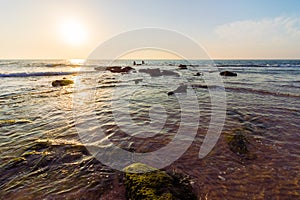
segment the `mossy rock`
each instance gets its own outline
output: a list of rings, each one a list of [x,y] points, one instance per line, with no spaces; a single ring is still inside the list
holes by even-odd
[[[192,191],[192,187],[188,184],[183,184],[179,178],[179,176],[170,175],[163,171],[161,171],[147,165],[140,163],[134,163],[124,169],[125,173],[125,178],[126,194],[128,199],[135,200],[141,199],[162,200],[175,200],[184,199],[188,200],[192,199],[196,199],[195,195]]]
[[[249,142],[248,141],[245,135],[241,133],[236,133],[232,135],[228,135],[226,139],[227,139],[227,142],[231,151],[239,155],[245,155],[249,152],[248,147]]]
[[[73,80],[63,79],[61,80],[56,80],[52,82],[52,86],[54,87],[65,86],[75,83],[74,82]]]

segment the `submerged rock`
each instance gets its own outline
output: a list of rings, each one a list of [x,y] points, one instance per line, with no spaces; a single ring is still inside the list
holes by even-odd
[[[178,176],[167,174],[166,172],[162,171],[141,163],[134,163],[124,169],[125,173],[125,178],[126,194],[128,199],[134,199],[169,200],[174,199],[197,200],[196,195],[192,192],[192,188],[188,182]]]
[[[54,87],[65,86],[75,83],[74,82],[73,80],[63,79],[61,80],[56,80],[52,82],[52,86]]]
[[[241,133],[235,133],[237,134],[227,136],[227,142],[231,151],[239,155],[245,155],[249,152],[248,147],[249,142],[248,141],[246,137],[246,136]]]
[[[224,71],[219,73],[221,74],[219,75],[224,76],[237,76],[237,73],[228,71]]]
[[[179,74],[175,72],[168,70],[161,70],[161,74],[164,76],[174,76],[179,77]]]
[[[140,69],[139,71],[140,73],[144,73],[148,74],[152,77],[156,77],[161,76],[161,72],[159,68],[154,68],[156,69]]]

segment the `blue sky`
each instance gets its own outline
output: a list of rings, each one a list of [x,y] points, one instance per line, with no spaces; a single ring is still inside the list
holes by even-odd
[[[212,58],[230,59],[249,58],[300,58],[300,1],[294,0],[259,0],[197,0],[184,1],[168,0],[111,0],[107,1],[93,0],[69,1],[63,0],[42,1],[36,0],[0,0],[0,7],[0,58],[85,58],[102,42],[119,33],[145,27],[155,27],[171,29],[184,34],[192,38],[205,48],[208,53]]]

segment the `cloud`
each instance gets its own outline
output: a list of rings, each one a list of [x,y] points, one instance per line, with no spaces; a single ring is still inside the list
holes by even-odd
[[[300,18],[284,17],[278,17],[274,18],[270,18],[259,20],[251,20],[239,21],[233,22],[219,26],[214,30],[220,40],[231,42],[235,42],[256,43],[260,43],[267,44],[271,42],[273,43],[275,42],[283,44],[284,43],[293,43],[296,39],[299,45],[300,33]]]
[[[236,58],[299,58],[300,54],[300,18],[294,17],[284,17],[271,18],[267,18],[259,20],[251,20],[237,21],[217,26],[214,30],[214,41],[212,41],[211,51],[215,57]]]

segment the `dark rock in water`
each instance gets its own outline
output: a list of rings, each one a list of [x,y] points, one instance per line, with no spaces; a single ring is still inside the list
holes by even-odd
[[[187,87],[187,85],[180,85],[177,89],[172,92],[176,93],[186,93]]]
[[[52,82],[52,86],[55,87],[62,86],[66,86],[74,83],[73,80],[63,79],[61,80],[56,80]]]
[[[195,194],[193,193],[192,188],[188,181],[183,179],[178,176],[172,175],[149,166],[141,163],[134,163],[124,169],[125,173],[125,178],[126,194],[128,199],[140,199],[163,200],[179,199],[192,200],[196,200],[197,198]]]
[[[128,73],[130,71],[134,69],[135,68],[133,68],[129,66],[124,67],[118,66],[110,66],[112,67],[108,67],[105,69],[113,73]]]
[[[175,72],[168,70],[161,70],[161,74],[165,76],[174,76],[179,77],[179,74]]]
[[[136,65],[136,62],[134,60],[133,65]]]
[[[146,64],[144,63],[146,62],[142,61],[142,65]]]
[[[176,93],[186,93],[187,87],[187,85],[180,85],[176,90],[168,92],[168,96],[173,95]]]
[[[246,137],[246,136],[241,133],[236,133],[236,134],[228,136],[227,137],[227,142],[231,151],[239,155],[244,155],[248,153],[248,145],[249,143]]]
[[[187,69],[187,65],[180,64],[178,67],[180,68],[178,69]]]
[[[216,89],[220,87],[220,86],[215,85],[211,85],[197,84],[192,84],[192,86],[191,84],[192,88],[196,88],[211,89]]]
[[[224,71],[219,73],[221,74],[219,75],[224,76],[237,76],[237,73],[228,71]]]
[[[179,77],[179,74],[175,72],[168,70],[161,70],[158,68],[154,68],[156,69],[140,69],[139,72],[142,73],[146,73],[150,75],[152,77],[167,76],[175,76]]]
[[[172,91],[171,91],[167,93],[168,95],[168,96],[176,94]]]
[[[201,76],[203,74],[199,72],[198,72],[194,75],[197,76]]]
[[[139,72],[142,73],[146,73],[150,75],[152,77],[156,77],[161,76],[161,72],[159,68],[154,68],[156,69],[140,69]]]
[[[195,88],[202,88],[207,89],[210,87],[207,85],[197,84],[193,84],[192,87]]]

